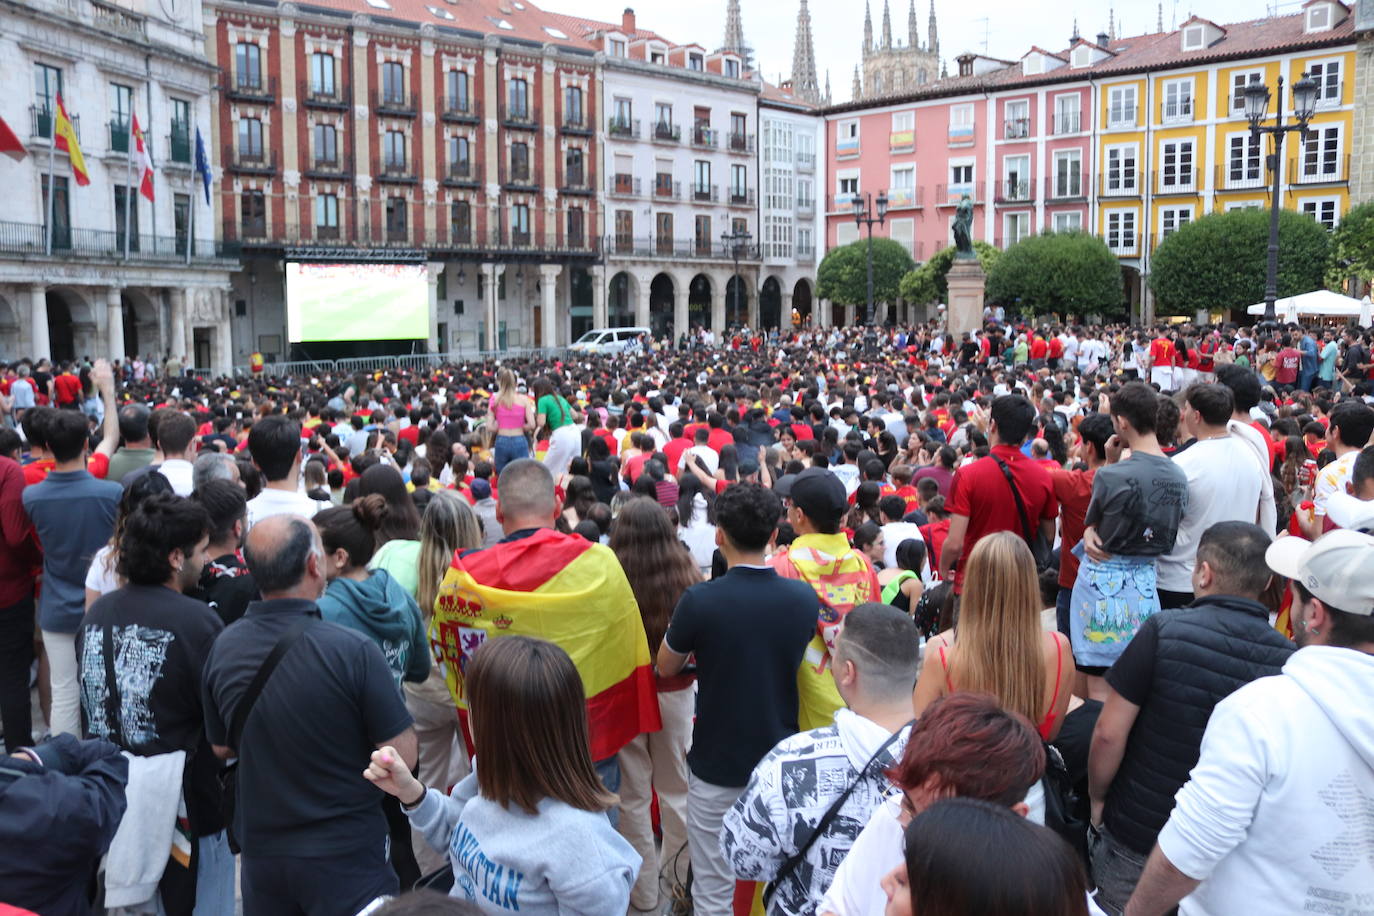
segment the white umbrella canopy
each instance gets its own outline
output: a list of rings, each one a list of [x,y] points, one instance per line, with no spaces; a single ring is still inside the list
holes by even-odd
[[[1282,298],[1276,301],[1276,312],[1285,322],[1295,322],[1301,316],[1336,317],[1354,318],[1362,316],[1362,301],[1332,291],[1322,289],[1295,296]],[[1247,315],[1264,315],[1265,306],[1263,302],[1247,307]],[[1368,324],[1368,306],[1364,305],[1365,311],[1361,320],[1361,324]]]

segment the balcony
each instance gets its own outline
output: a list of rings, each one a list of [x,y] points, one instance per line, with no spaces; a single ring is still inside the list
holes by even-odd
[[[804,246],[798,245],[795,250],[795,258],[798,262],[807,263],[813,263],[815,260],[816,252],[814,246]]]
[[[753,188],[732,187],[729,192],[728,203],[731,206],[747,206],[751,207],[755,205],[755,192]]]
[[[705,149],[716,149],[719,145],[719,137],[716,131],[712,130],[709,126],[696,126],[692,132],[691,143],[693,147]]]
[[[329,180],[348,179],[352,177],[342,159],[337,156],[332,157],[316,157],[304,171],[304,176],[308,178]]]
[[[451,161],[447,163],[444,175],[444,185],[452,187],[476,187],[480,184],[474,174],[471,162],[467,160]]]
[[[464,123],[475,124],[480,120],[475,111],[470,97],[460,96],[450,96],[446,95],[442,101],[443,105],[440,116],[442,120],[452,123]]]
[[[1009,178],[995,183],[995,203],[999,205],[1032,202],[1034,198],[1034,183],[1027,179]]]
[[[1132,257],[1138,254],[1138,241],[1134,233],[1125,233],[1114,238],[1110,236],[1104,239],[1111,253],[1120,257]]]
[[[889,212],[897,210],[919,209],[923,208],[923,187],[913,187],[911,188],[889,188],[887,192]]]
[[[692,200],[698,202],[719,202],[719,185],[707,184],[693,183],[691,187]]]
[[[658,199],[681,200],[682,196],[681,182],[675,182],[669,174],[660,173],[655,176],[653,196]]]
[[[746,154],[752,154],[755,149],[755,135],[753,134],[730,132],[728,139],[728,150],[733,153]]]
[[[1053,134],[1058,135],[1072,134],[1081,132],[1081,112],[1073,112],[1059,113],[1054,116],[1053,127]]]
[[[1141,198],[1141,190],[1137,174],[1133,168],[1128,170],[1119,170],[1114,173],[1110,171],[1099,176],[1098,196],[1104,198]]]
[[[34,105],[30,107],[31,121],[31,136],[47,139],[51,139],[53,135],[54,109],[42,106]],[[76,132],[78,140],[80,142],[80,115],[73,115],[70,119]]]
[[[222,71],[223,83],[220,88],[226,100],[265,103],[270,104],[275,102],[277,93],[276,77],[265,77],[260,73],[231,73],[226,70]]]
[[[613,175],[609,184],[608,193],[614,196],[627,197],[639,197],[641,193],[641,184],[640,179],[629,174],[619,173]]]
[[[527,165],[521,169],[511,169],[504,177],[502,183],[503,188],[510,190],[524,191],[537,190],[537,181],[533,176],[531,169]]]
[[[959,204],[963,196],[968,195],[976,206],[985,203],[985,190],[982,182],[963,182],[937,185],[936,202],[937,207],[954,207]]]
[[[1088,184],[1085,178],[1079,175],[1051,177],[1045,179],[1045,199],[1051,203],[1084,201],[1087,197],[1087,189]]]
[[[814,198],[800,198],[796,198],[795,207],[798,214],[810,215],[814,213],[815,207],[815,202]]]
[[[797,153],[795,157],[795,164],[798,170],[814,171],[816,160],[814,154],[801,153]]]
[[[1165,124],[1187,123],[1193,121],[1193,99],[1186,98],[1170,102],[1164,102],[1161,107],[1161,121]]]
[[[277,171],[277,155],[275,151],[258,150],[242,151],[232,145],[226,145],[223,149],[222,162],[228,170],[240,174],[275,175]]]
[[[337,242],[341,237],[340,227],[336,225],[315,225],[315,239],[319,241],[330,242]]]
[[[835,214],[844,213],[852,216],[852,211],[853,201],[856,195],[851,193],[844,192],[827,196],[826,201],[826,212],[829,214]]]
[[[680,260],[715,260],[727,262],[733,259],[732,246],[725,245],[716,240],[671,238],[664,236],[636,237],[626,234],[617,234],[607,239],[608,250],[615,255],[644,258],[666,258]],[[757,261],[762,258],[760,245],[754,244],[742,247],[740,261]]]
[[[128,154],[130,146],[130,122],[126,120],[113,119],[108,122],[109,151],[113,153]]]
[[[1166,169],[1155,173],[1156,179],[1155,184],[1156,194],[1160,196],[1183,195],[1194,195],[1197,191],[1197,173],[1193,168]]]
[[[639,139],[641,130],[641,122],[637,119],[628,119],[612,118],[607,123],[607,133],[611,138],[630,139]]]
[[[577,195],[590,195],[594,193],[593,189],[589,186],[585,171],[581,169],[565,170],[563,182],[559,189],[561,193]]]
[[[857,135],[852,137],[837,137],[835,147],[837,159],[844,159],[857,158],[861,153],[860,139]]]
[[[1030,118],[1007,119],[1004,123],[1003,139],[1009,140],[1020,139],[1027,139],[1030,135]]]
[[[656,142],[675,143],[680,142],[681,136],[681,130],[679,126],[664,122],[658,122],[654,124],[652,139]]]
[[[168,137],[168,159],[175,164],[190,165],[192,161],[192,146],[190,130],[186,127],[179,128],[174,125],[172,130]]]
[[[418,110],[418,97],[414,92],[408,95],[402,92],[380,92],[373,91],[371,98],[373,113],[379,116],[409,118],[414,118]]]
[[[1243,162],[1236,162],[1229,166],[1217,166],[1214,171],[1214,187],[1220,190],[1247,190],[1264,189],[1268,187],[1268,181],[1262,165],[1250,166]]]
[[[412,164],[408,160],[394,159],[383,160],[376,179],[379,182],[401,184],[415,184],[417,181]]]
[[[527,105],[519,108],[508,107],[502,111],[502,125],[510,129],[533,130],[537,127],[534,113],[531,107]]]
[[[1334,156],[1308,157],[1300,151],[1300,160],[1289,161],[1288,180],[1290,185],[1319,185],[1342,184],[1347,182],[1350,174],[1350,155],[1343,158]]]
[[[562,132],[569,135],[590,136],[593,132],[592,127],[582,112],[566,113],[560,126]]]
[[[120,231],[98,230],[58,225],[53,225],[53,255],[65,260],[75,257],[114,261],[124,259],[124,233]],[[174,264],[184,261],[187,251],[187,240],[184,235],[166,236],[142,233],[130,238],[129,260],[143,262],[163,261]],[[44,224],[0,221],[0,253],[30,257],[43,257],[45,252],[47,236]],[[237,257],[237,246],[232,243],[217,245],[205,239],[198,239],[192,247],[192,258],[199,260]]]
[[[303,104],[308,108],[337,111],[347,111],[351,104],[351,95],[347,86],[337,80],[327,84],[302,80],[299,84],[298,93]]]
[[[1138,112],[1136,106],[1125,106],[1108,109],[1107,129],[1125,129],[1136,128],[1138,121]]]
[[[915,134],[914,130],[903,130],[899,131],[892,131],[889,135],[889,152],[909,152],[914,150],[915,142]]]

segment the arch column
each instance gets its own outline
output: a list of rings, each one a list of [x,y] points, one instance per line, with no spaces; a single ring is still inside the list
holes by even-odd
[[[758,331],[760,327],[761,317],[760,297],[762,284],[758,282],[759,278],[756,272],[754,287],[751,291],[746,307],[747,323],[751,330]],[[740,285],[743,286],[745,276],[742,272],[739,276]]]
[[[211,292],[218,304],[218,313],[221,317],[221,321],[216,331],[217,355],[217,366],[218,370],[228,374],[232,374],[233,361],[233,349],[231,333],[230,289],[222,288]]]
[[[485,278],[485,295],[484,310],[485,336],[483,347],[488,351],[496,351],[498,341],[498,285],[505,268],[503,264],[485,263],[480,266]]]
[[[557,293],[557,280],[562,271],[561,265],[553,264],[546,264],[539,266],[542,297],[541,310],[542,338],[544,348],[551,348],[559,346],[558,333],[559,322],[556,315]]]
[[[650,309],[652,277],[647,280],[642,280],[637,277],[639,295],[635,305],[635,326],[646,327],[650,325]]]
[[[675,347],[678,338],[689,330],[689,313],[690,279],[683,281],[674,276],[674,323],[672,343]]]
[[[31,331],[31,356],[36,361],[43,358],[50,358],[51,350],[46,299],[46,286],[42,284],[34,284],[28,287]]]
[[[121,287],[111,286],[106,289],[107,335],[108,344],[107,353],[111,361],[123,359],[124,355],[124,331],[122,293]]]
[[[170,292],[170,338],[168,345],[171,357],[179,359],[186,355],[186,317],[187,291],[181,288],[172,288]]]
[[[712,290],[711,313],[711,328],[719,340],[725,331],[726,298],[729,294],[729,279],[734,274],[728,274],[724,280],[719,280],[719,275],[713,276]]]
[[[793,292],[785,289],[781,291],[780,298],[779,320],[778,325],[780,331],[792,328],[793,299]]]
[[[607,301],[606,272],[603,266],[598,265],[591,268],[592,290],[593,328],[603,328],[607,326]]]

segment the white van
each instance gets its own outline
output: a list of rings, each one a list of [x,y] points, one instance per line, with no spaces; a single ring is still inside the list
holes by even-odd
[[[639,347],[639,340],[642,334],[647,340],[653,336],[651,330],[646,327],[616,327],[618,328],[595,329],[587,332],[569,347],[574,352],[605,354],[622,352]]]

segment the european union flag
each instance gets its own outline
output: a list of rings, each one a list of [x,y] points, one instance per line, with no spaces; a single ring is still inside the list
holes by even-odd
[[[212,176],[201,132],[197,126],[196,131],[195,166],[195,171],[202,181],[206,203],[210,204],[210,187]]]

